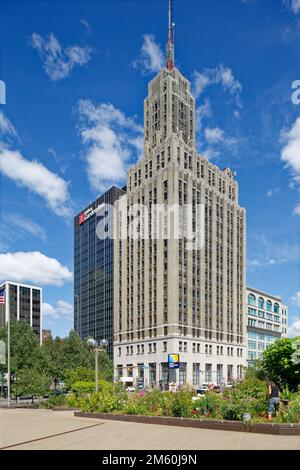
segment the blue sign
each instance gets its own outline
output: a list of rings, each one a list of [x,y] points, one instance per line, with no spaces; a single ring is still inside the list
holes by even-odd
[[[175,369],[179,368],[180,363],[179,358],[179,354],[174,353],[172,354],[168,354],[168,365],[169,369]]]

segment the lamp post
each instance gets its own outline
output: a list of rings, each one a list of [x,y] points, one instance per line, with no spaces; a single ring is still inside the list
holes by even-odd
[[[101,352],[106,351],[106,349],[108,345],[108,340],[106,339],[102,339],[98,345],[98,343],[95,339],[91,338],[87,340],[88,347],[95,352],[95,389],[96,393],[98,392],[99,388],[98,381],[99,361],[98,355],[100,351]]]

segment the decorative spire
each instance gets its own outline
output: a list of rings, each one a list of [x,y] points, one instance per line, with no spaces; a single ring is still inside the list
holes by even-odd
[[[175,24],[173,20],[173,0],[168,0],[168,5],[169,9],[168,14],[168,32],[167,53],[167,62],[166,66],[168,70],[172,70],[174,66],[174,38]]]

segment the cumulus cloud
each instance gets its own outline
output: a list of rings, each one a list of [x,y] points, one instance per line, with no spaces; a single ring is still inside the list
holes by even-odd
[[[0,171],[7,177],[19,184],[25,187],[45,200],[50,208],[57,214],[65,217],[71,215],[70,200],[67,182],[59,176],[49,170],[42,164],[36,161],[31,161],[24,158],[18,150],[11,150],[5,147],[0,147]]]
[[[138,59],[133,62],[133,67],[139,69],[143,75],[159,72],[164,66],[165,59],[162,51],[160,45],[156,43],[154,35],[149,34],[143,35],[143,42],[140,55]]]
[[[37,50],[39,55],[42,60],[44,69],[46,73],[52,81],[57,81],[65,78],[69,76],[73,68],[77,65],[83,67],[91,60],[92,49],[89,47],[81,47],[77,45],[69,46],[64,48],[54,34],[50,33],[48,37],[44,38],[40,35],[36,33],[33,33],[30,41],[33,48]]]
[[[13,125],[7,116],[1,111],[0,112],[0,136],[2,137],[7,136],[11,136],[16,137],[17,135],[17,133]]]
[[[238,110],[242,108],[241,94],[242,90],[242,86],[238,80],[236,80],[231,69],[227,67],[220,63],[217,67],[213,68],[206,68],[200,72],[196,71],[193,74],[193,81],[192,86],[194,95],[196,99],[202,94],[206,88],[212,85],[221,85],[224,90],[234,97],[236,106],[239,109],[235,110],[235,115],[238,116],[239,112]]]
[[[48,303],[43,303],[42,306],[42,313],[43,317],[47,316],[52,318],[54,319],[58,319],[63,317],[68,318],[73,318],[73,305],[65,301],[61,300],[60,300],[54,305],[52,305]]]
[[[127,165],[132,164],[132,159],[137,159],[140,155],[142,151],[142,142],[143,130],[134,118],[129,117],[109,103],[101,103],[97,105],[88,100],[80,100],[77,108],[79,116],[79,131],[82,141],[85,146],[85,156],[87,163],[87,169],[88,177],[91,187],[97,191],[102,191],[114,184],[118,184],[124,180],[126,176]]]
[[[66,281],[71,281],[73,277],[72,274],[68,268],[60,263],[57,259],[49,257],[40,252],[36,251],[34,252],[24,252],[4,253],[0,254],[0,279],[21,282],[29,282],[38,285],[51,285],[62,286]]]
[[[291,169],[293,177],[295,183],[300,183],[300,118],[297,118],[290,130],[281,130],[281,140],[284,145],[281,152],[281,160],[285,163],[287,167]],[[300,204],[294,208],[294,213],[300,216]]]

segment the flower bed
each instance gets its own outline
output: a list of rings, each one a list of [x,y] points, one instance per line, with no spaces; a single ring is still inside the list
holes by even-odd
[[[201,419],[168,417],[154,416],[132,415],[108,413],[84,412],[74,412],[74,416],[77,417],[114,420],[138,423],[149,424],[198,428],[240,432],[246,432],[281,435],[300,435],[300,424],[249,423],[244,423],[240,421],[212,420]]]
[[[117,385],[101,383],[98,393],[91,393],[92,385],[75,387],[72,393],[60,403],[58,399],[48,403],[47,407],[66,406],[78,409],[82,412],[89,413],[112,413],[116,415],[180,418],[188,418],[193,420],[243,421],[244,414],[250,414],[252,423],[260,423],[267,422],[268,394],[266,383],[257,379],[249,379],[243,381],[233,388],[224,390],[222,394],[211,391],[195,399],[195,392],[188,388],[174,393],[155,390],[142,394],[138,392],[126,393]],[[300,393],[294,393],[289,401],[288,405],[281,404],[278,415],[272,419],[274,423],[300,423]]]

